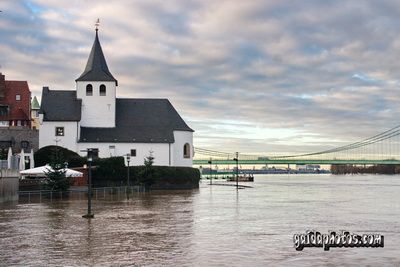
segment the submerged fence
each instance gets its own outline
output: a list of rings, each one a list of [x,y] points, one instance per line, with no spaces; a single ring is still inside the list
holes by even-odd
[[[64,192],[45,190],[21,191],[18,192],[19,196],[19,202],[28,203],[36,203],[57,201],[68,200],[87,200],[88,193],[86,188],[78,189],[71,189]],[[92,188],[92,199],[95,200],[107,200],[105,201],[119,200],[127,198],[131,195],[138,193],[145,192],[144,187],[138,186],[133,186],[129,187],[126,186],[122,187],[112,187]]]
[[[20,157],[17,155],[13,155],[7,160],[0,160],[0,169],[6,169],[19,170]]]

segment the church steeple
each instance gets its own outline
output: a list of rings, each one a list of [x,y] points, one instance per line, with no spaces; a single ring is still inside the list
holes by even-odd
[[[118,86],[118,82],[109,71],[99,40],[98,35],[98,30],[96,26],[96,33],[94,42],[87,62],[86,67],[84,71],[76,81],[113,81]]]
[[[118,84],[117,81],[110,72],[107,65],[98,37],[98,29],[97,29],[99,21],[96,21],[96,33],[95,38],[85,70],[82,74],[76,81],[77,98],[81,99],[82,105],[80,127],[98,127],[111,128],[115,127],[116,101],[116,88]]]

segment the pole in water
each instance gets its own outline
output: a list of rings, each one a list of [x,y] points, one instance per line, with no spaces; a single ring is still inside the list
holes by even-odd
[[[208,162],[210,165],[210,185],[212,185],[212,159],[210,156],[210,160]]]
[[[239,175],[238,162],[239,152],[234,153],[236,154],[236,158],[233,159],[236,161],[236,187],[238,190],[238,179]]]

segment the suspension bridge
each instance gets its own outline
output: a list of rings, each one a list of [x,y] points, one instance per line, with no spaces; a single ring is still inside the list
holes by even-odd
[[[237,164],[246,165],[303,164],[319,164],[323,165],[338,164],[369,165],[385,164],[392,165],[400,164],[400,125],[388,130],[360,141],[337,147],[316,152],[310,153],[282,155],[256,155],[225,152],[201,148],[195,148],[195,157],[193,161],[193,165],[205,165],[210,164],[210,159],[213,165],[230,165]]]

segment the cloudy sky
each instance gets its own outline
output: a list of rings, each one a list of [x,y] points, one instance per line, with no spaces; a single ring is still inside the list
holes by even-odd
[[[12,1],[0,0],[0,71],[10,80],[27,80],[34,95],[40,96],[42,86],[46,85],[53,89],[75,89],[75,80],[83,71],[94,37],[94,21],[100,17],[100,39],[110,70],[119,81],[118,97],[169,98],[190,126],[195,130],[195,146],[218,150],[263,154],[276,151],[287,152],[310,152],[348,143],[381,132],[399,124],[400,112],[400,1],[340,1],[336,0],[304,1],[264,1],[182,0],[94,1],[60,0]]]

